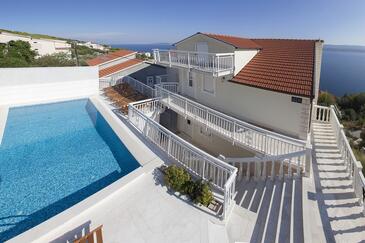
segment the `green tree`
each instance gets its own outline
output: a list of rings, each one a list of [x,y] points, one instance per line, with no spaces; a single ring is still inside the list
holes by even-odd
[[[19,41],[10,41],[6,44],[2,44],[0,47],[0,67],[26,67],[31,65],[37,55],[37,52],[32,50],[30,44],[27,42],[22,41],[18,40]]]
[[[54,53],[56,54],[49,55],[45,55],[38,58],[33,62],[33,66],[46,67],[55,67],[70,66],[74,66],[76,65],[75,62],[71,57],[71,56],[65,53]]]
[[[336,104],[336,97],[328,92],[323,92],[319,95],[318,102],[319,105],[328,106],[335,104]]]

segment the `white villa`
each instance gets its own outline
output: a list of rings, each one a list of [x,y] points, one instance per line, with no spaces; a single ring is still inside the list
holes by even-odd
[[[220,243],[255,242],[363,242],[365,238],[365,183],[361,163],[356,160],[334,107],[317,106],[323,40],[255,39],[199,32],[176,43],[173,50],[154,50],[155,64],[167,67],[167,74],[157,78],[160,82],[150,83],[129,76],[143,66],[143,62],[136,59],[136,52],[124,50],[101,56],[88,61],[89,67],[0,69],[0,147],[9,107],[76,99],[87,97],[94,105],[141,166],[134,171],[59,214],[12,238],[8,242],[70,242],[103,224],[104,242],[212,242]],[[194,204],[188,200],[167,190],[158,168],[166,164],[175,164],[186,169],[193,178],[209,181],[218,206],[214,209]],[[148,98],[128,104],[128,114],[123,114],[105,95],[105,87],[125,83]]]
[[[61,40],[52,39],[38,38],[33,38],[30,36],[20,35],[7,32],[2,31],[4,32],[0,32],[0,43],[7,43],[10,41],[15,40],[13,41],[19,40],[27,42],[31,45],[32,50],[34,50],[38,52],[39,56],[55,54],[56,53],[62,53],[71,54],[71,43],[70,45],[67,41]]]
[[[97,43],[93,43],[89,41],[87,42],[78,43],[78,45],[85,46],[90,48],[97,49],[103,51],[105,51],[109,49],[105,46]]]

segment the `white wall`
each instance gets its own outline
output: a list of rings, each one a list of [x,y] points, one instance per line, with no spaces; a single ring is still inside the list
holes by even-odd
[[[98,68],[96,67],[42,67],[40,68],[0,68],[0,105],[11,105],[44,102],[56,100],[84,97],[98,94],[99,89]]]
[[[310,114],[310,98],[301,97],[304,103],[295,103],[291,101],[292,95],[265,90],[234,83],[220,78],[215,78],[215,95],[202,91],[203,73],[194,71],[193,91],[188,86],[187,71],[180,70],[179,81],[181,87],[181,91],[183,95],[191,97],[197,101],[210,107],[237,118],[260,126],[271,130],[302,139],[306,139]]]
[[[38,39],[32,38],[29,36],[23,36],[5,32],[1,32],[0,35],[0,43],[6,43],[12,40],[17,41],[15,40],[19,40],[27,42],[31,45],[31,50],[36,50],[40,56],[44,55],[57,53],[61,53],[61,52],[70,54],[71,45],[65,41],[61,40],[43,39]]]
[[[186,119],[182,116],[178,115],[177,123],[177,127],[178,131],[183,133],[188,137],[183,137],[183,139],[187,139],[191,143],[207,152],[216,157],[220,155],[224,155],[226,157],[254,157],[255,153],[251,152],[233,144],[225,139],[208,130],[204,126],[193,120],[190,121],[190,125],[188,124]]]
[[[234,53],[234,62],[235,66],[234,75],[235,75],[242,70],[242,69],[258,52],[258,50],[245,50],[239,49],[241,50],[236,50]]]

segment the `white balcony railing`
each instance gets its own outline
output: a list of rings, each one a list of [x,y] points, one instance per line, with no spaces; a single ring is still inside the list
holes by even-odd
[[[234,143],[259,152],[267,156],[288,154],[293,152],[306,151],[307,156],[306,163],[303,164],[306,174],[309,174],[310,165],[310,161],[307,161],[311,153],[311,148],[307,141],[304,141],[288,137],[253,125],[227,115],[203,105],[178,94],[169,91],[159,86],[156,86],[157,93],[160,98],[161,103],[183,116],[198,121],[212,131],[233,142]]]
[[[185,168],[194,175],[202,179],[210,182],[213,186],[224,194],[223,217],[225,219],[227,218],[234,204],[233,200],[235,193],[235,185],[237,170],[236,168],[214,157],[200,149],[182,139],[147,116],[145,112],[149,113],[160,107],[158,99],[150,99],[129,104],[128,118],[131,123],[141,134],[167,154],[171,158],[172,158],[179,164]]]
[[[262,158],[258,157],[244,158],[227,158],[222,155],[219,156],[220,159],[234,166],[238,169],[237,180],[240,180],[244,178],[248,181],[250,178],[259,179],[264,179],[271,178],[272,180],[278,176],[279,178],[296,176],[297,177],[301,176],[303,167],[305,168],[306,151],[300,151],[282,155],[266,156]]]
[[[232,74],[234,71],[234,53],[212,53],[192,52],[176,50],[161,50],[155,49],[154,54],[155,62],[160,64],[164,64],[170,66],[181,67],[191,69],[196,69],[201,71],[213,73],[214,76],[220,76]]]
[[[365,191],[365,180],[364,176],[362,172],[362,164],[356,158],[348,141],[346,136],[342,125],[338,119],[336,113],[335,106],[327,107],[317,105],[313,105],[313,112],[312,116],[314,121],[331,124],[331,126],[334,131],[335,137],[337,141],[337,146],[340,152],[345,163],[346,169],[349,175],[352,180],[355,193],[364,207],[364,214],[365,212],[365,205],[364,201]]]

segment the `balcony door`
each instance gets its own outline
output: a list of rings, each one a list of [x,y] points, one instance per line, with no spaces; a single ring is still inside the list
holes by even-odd
[[[196,45],[196,51],[198,52],[197,61],[197,65],[199,68],[200,69],[205,69],[205,67],[209,66],[208,49],[208,43],[206,42],[197,42]],[[206,53],[208,54],[203,54]]]

